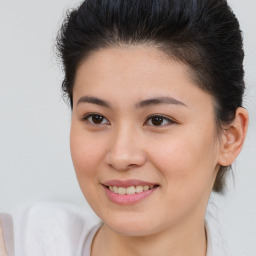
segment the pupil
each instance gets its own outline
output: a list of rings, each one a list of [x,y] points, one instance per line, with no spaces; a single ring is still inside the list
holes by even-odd
[[[161,117],[153,117],[152,120],[152,124],[158,126],[156,125],[161,125],[163,121],[163,118]]]
[[[103,117],[98,115],[94,115],[93,117],[92,115],[92,119],[94,123],[99,124],[103,121]]]

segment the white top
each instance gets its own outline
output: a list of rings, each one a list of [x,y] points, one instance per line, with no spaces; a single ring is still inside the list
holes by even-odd
[[[90,256],[90,250],[93,238],[102,224],[96,217],[91,214],[87,215],[85,210],[77,206],[64,204],[48,203],[40,203],[30,207],[14,222],[15,230],[15,256]],[[207,256],[227,256],[224,251],[218,227],[216,224],[216,219],[207,212],[206,220],[207,242]]]

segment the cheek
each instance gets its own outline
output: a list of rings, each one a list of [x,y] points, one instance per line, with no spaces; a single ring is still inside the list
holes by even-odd
[[[94,175],[98,165],[102,159],[103,155],[103,148],[102,141],[97,140],[94,136],[90,135],[80,128],[72,124],[70,134],[70,145],[71,155],[74,167],[77,175],[78,181],[86,177],[85,181],[89,179]]]
[[[196,194],[201,192],[205,189],[208,189],[211,185],[213,177],[213,173],[217,163],[217,151],[214,145],[216,139],[213,132],[206,129],[205,131],[186,129],[172,137],[166,138],[154,142],[154,146],[151,152],[151,157],[152,161],[158,170],[162,172],[164,179],[164,185],[174,192],[180,191],[181,193],[191,193],[191,191]]]
[[[178,137],[163,141],[163,143],[159,143],[151,155],[151,161],[159,172],[161,172],[162,182],[162,187],[163,203],[162,208],[167,210],[165,212],[165,217],[170,216],[170,222],[188,215],[196,209],[200,209],[199,212],[204,212],[204,207],[206,207],[209,195],[211,193],[212,187],[215,177],[213,174],[216,163],[214,155],[215,153],[211,146],[214,141],[208,138],[201,138],[201,139],[189,136],[183,134],[184,138]],[[168,207],[165,203],[168,202]]]

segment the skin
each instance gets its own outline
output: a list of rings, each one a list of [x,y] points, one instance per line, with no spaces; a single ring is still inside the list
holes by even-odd
[[[82,192],[96,214],[103,220],[104,224],[95,237],[92,248],[92,255],[102,255],[106,256],[125,255],[198,256],[206,256],[206,236],[204,226],[204,216],[211,191],[220,165],[230,165],[241,150],[248,124],[247,112],[243,108],[238,108],[236,119],[218,135],[214,117],[214,98],[196,86],[190,78],[190,68],[184,64],[170,59],[153,47],[141,46],[139,47],[124,47],[103,49],[92,54],[82,62],[77,71],[73,93],[73,108],[70,138],[71,153],[76,173]],[[150,196],[133,205],[119,205],[110,201],[106,195],[102,183],[112,179],[124,180],[137,179],[160,185]],[[139,102],[158,97],[172,97],[181,104],[168,103],[152,104],[136,108]],[[80,101],[83,96],[98,98],[109,103],[110,107],[103,106],[90,102]],[[94,123],[92,118],[86,118],[87,113],[95,113],[102,116],[102,123]],[[158,126],[152,121],[151,115],[161,115],[165,117]]]
[[[2,225],[0,220],[0,256],[8,256],[5,245],[4,238],[3,230]]]

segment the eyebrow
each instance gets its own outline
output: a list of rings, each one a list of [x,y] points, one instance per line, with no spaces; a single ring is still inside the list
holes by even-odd
[[[171,104],[185,106],[187,107],[188,106],[184,103],[172,97],[156,97],[158,98],[153,98],[144,100],[136,104],[137,109],[138,108],[142,108],[148,106],[154,105],[167,104]]]
[[[104,100],[100,99],[96,97],[86,96],[81,97],[78,101],[77,104],[77,105],[81,103],[90,103],[102,106],[107,108],[111,108],[111,104]]]
[[[139,102],[134,106],[137,108],[141,108],[154,105],[166,104],[170,104],[183,106],[188,107],[186,104],[172,97],[155,97],[157,98],[153,98],[147,99]],[[81,103],[90,103],[94,104],[108,108],[112,108],[110,103],[109,102],[99,98],[90,96],[83,96],[78,100],[77,105]]]

